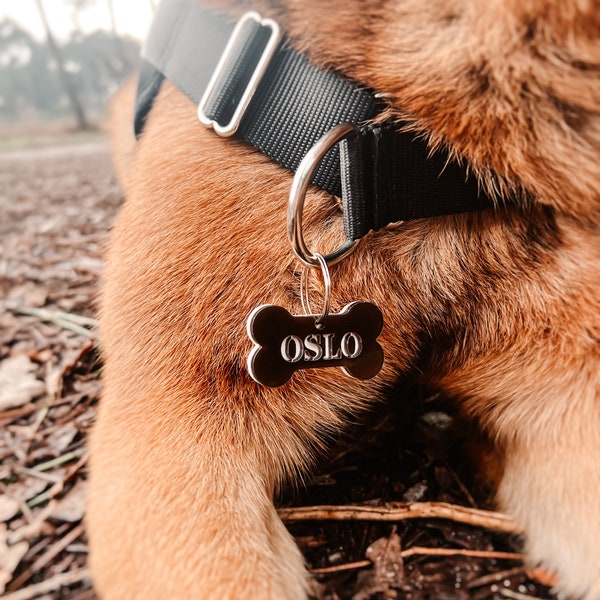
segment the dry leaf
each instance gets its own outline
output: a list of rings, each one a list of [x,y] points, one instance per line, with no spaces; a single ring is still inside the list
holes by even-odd
[[[9,496],[5,495],[0,495],[0,522],[5,522],[11,519],[19,512],[20,508],[19,502],[15,499]]]
[[[26,404],[33,399],[44,394],[46,390],[45,384],[36,378],[34,372],[35,366],[27,356],[23,354],[5,359],[0,365],[0,411],[22,406]]]
[[[21,285],[15,287],[8,293],[8,298],[11,302],[11,305],[17,305],[35,307],[42,307],[46,304],[48,297],[48,290],[36,283],[28,281]]]
[[[354,595],[352,600],[366,600],[380,593],[382,598],[389,599],[397,598],[398,594],[394,588],[400,588],[404,580],[404,571],[400,536],[394,530],[388,538],[380,538],[368,547],[365,554],[373,563],[373,569],[359,574],[359,592]]]
[[[46,438],[47,446],[56,452],[57,456],[58,456],[72,443],[75,437],[79,432],[79,430],[72,421],[65,424],[54,431]]]
[[[58,501],[53,499],[43,508],[36,513],[32,521],[19,525],[15,525],[15,522],[11,523],[11,530],[9,531],[8,538],[10,545],[25,540],[31,540],[40,536],[45,528],[49,527],[47,520],[52,513]]]
[[[81,358],[93,349],[94,344],[91,340],[87,340],[73,349],[67,349],[62,357],[60,365],[51,369],[46,378],[47,393],[52,398],[58,398],[62,392],[64,379],[73,369],[77,365]]]
[[[0,595],[4,592],[6,585],[10,582],[17,567],[29,548],[28,542],[23,541],[19,542],[13,545],[8,545],[7,540],[7,529],[5,524],[0,524]]]
[[[83,517],[85,512],[87,493],[87,481],[83,480],[79,480],[75,485],[57,504],[52,513],[52,517],[59,520],[69,522],[79,522]]]
[[[22,502],[26,502],[43,492],[50,484],[48,481],[32,477],[21,477],[18,481],[7,486],[7,490],[12,497],[17,498]]]

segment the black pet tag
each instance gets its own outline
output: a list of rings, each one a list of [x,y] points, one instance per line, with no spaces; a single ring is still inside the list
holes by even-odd
[[[255,346],[248,358],[248,371],[255,381],[265,386],[276,387],[286,383],[296,370],[312,368],[340,367],[348,374],[359,379],[368,379],[376,375],[383,365],[384,353],[377,339],[383,327],[382,313],[376,305],[368,302],[355,302],[346,306],[340,313],[327,315],[325,323],[318,328],[317,324],[318,318],[314,315],[292,315],[282,307],[274,305],[264,305],[255,309],[248,318],[247,331]]]

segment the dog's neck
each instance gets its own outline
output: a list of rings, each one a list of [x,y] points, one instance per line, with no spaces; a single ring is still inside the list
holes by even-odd
[[[431,153],[426,144],[413,133],[402,132],[401,123],[380,122],[385,106],[377,94],[333,72],[317,68],[305,56],[294,49],[273,21],[260,19],[258,15],[242,18],[235,30],[225,16],[201,7],[193,0],[163,0],[144,50],[136,114],[136,132],[140,133],[164,77],[170,80],[200,106],[200,121],[225,137],[233,135],[247,141],[288,169],[296,172],[301,161],[319,139],[333,129],[345,123],[354,125],[353,133],[327,153],[312,177],[312,183],[343,200],[346,236],[351,240],[359,239],[369,232],[395,222],[492,208],[500,202],[480,189],[476,181],[468,176],[468,167],[450,158],[447,152]]]

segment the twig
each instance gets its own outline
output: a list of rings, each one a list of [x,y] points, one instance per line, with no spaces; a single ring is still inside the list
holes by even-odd
[[[73,591],[74,595],[69,596],[70,600],[97,600],[96,592],[92,589],[88,589],[80,591]]]
[[[66,329],[87,337],[92,337],[92,332],[85,327],[95,327],[97,324],[97,320],[73,314],[60,311],[29,307],[14,307],[10,309],[16,313],[36,317],[41,320],[47,322],[52,323]]]
[[[458,487],[472,508],[477,508],[477,503],[468,489],[463,483],[454,469],[448,464],[445,465],[447,471]]]
[[[25,467],[20,465],[17,465],[13,468],[15,472],[37,478],[50,483],[54,484],[61,480],[59,476],[41,472],[35,469]]]
[[[8,588],[11,591],[17,590],[37,572],[43,568],[49,563],[69,545],[79,537],[83,532],[83,525],[78,525],[52,546],[18,577],[11,582]]]
[[[444,519],[512,534],[522,533],[522,529],[517,525],[511,517],[501,513],[436,502],[417,502],[415,503],[390,503],[379,507],[362,505],[338,506],[320,506],[287,508],[279,509],[278,514],[283,521],[290,522],[312,520],[354,520],[377,521],[396,521],[420,518],[429,518]]]
[[[17,419],[24,416],[28,416],[40,410],[40,406],[30,403],[18,408],[10,409],[0,412],[0,427],[4,427],[12,422]]]
[[[33,519],[24,526],[11,531],[8,536],[9,543],[13,544],[23,540],[28,540],[39,536],[44,522],[52,515],[56,507],[57,501],[51,500],[48,504],[35,515]],[[39,551],[47,545],[46,541],[42,540],[37,544],[29,549],[28,554],[24,557],[27,561],[31,556],[35,556]]]
[[[86,463],[88,459],[89,454],[84,454],[80,460],[67,472],[62,480],[54,484],[51,488],[28,501],[27,505],[32,508],[56,496],[61,493],[67,483]]]
[[[59,398],[48,404],[43,403],[41,402],[37,404],[29,403],[20,408],[7,410],[0,413],[0,428],[1,428],[11,423],[18,418],[25,417],[37,412],[46,408],[54,408],[72,402],[75,394],[71,394],[64,398]]]
[[[473,558],[508,560],[515,560],[519,561],[524,559],[524,555],[518,553],[495,551],[472,550],[464,549],[442,548],[414,547],[404,550],[400,553],[403,558],[407,558],[416,555],[441,556],[463,556]]]
[[[364,560],[355,562],[336,565],[329,567],[314,568],[309,570],[311,574],[328,574],[350,570],[353,570],[372,566],[372,561],[368,560]]]
[[[509,569],[504,571],[500,571],[483,576],[473,580],[466,585],[467,589],[472,589],[494,583],[510,577],[516,575],[525,573],[525,566],[520,566],[515,568]]]
[[[55,319],[59,319],[83,326],[94,327],[98,324],[96,319],[62,311],[30,307],[15,307],[13,311],[21,314],[38,317],[39,319],[51,322],[54,322]]]
[[[82,568],[77,571],[57,574],[43,581],[17,591],[4,595],[2,600],[32,600],[46,594],[57,591],[62,587],[74,584],[90,578],[90,573],[88,568]]]
[[[74,459],[78,458],[84,454],[86,450],[83,447],[70,452],[56,458],[39,464],[33,467],[32,470],[42,472],[64,464],[64,463],[69,462]]]
[[[48,406],[42,406],[35,416],[34,422],[32,426],[32,430],[26,451],[29,451],[34,438],[43,422],[48,415],[49,411],[50,410]]]
[[[422,556],[463,556],[473,558],[504,560],[522,560],[524,555],[510,552],[488,551],[460,549],[442,548],[412,547],[401,552],[400,557],[405,558],[417,555]],[[368,560],[359,561],[326,567],[309,569],[312,574],[328,574],[350,570],[365,568],[373,565],[372,561]],[[496,582],[501,575],[511,574],[524,571],[524,566],[519,568],[491,575],[489,581],[480,582],[475,586],[470,585],[469,588],[473,587],[477,587],[486,583]]]
[[[541,600],[540,598],[528,595],[513,591],[509,589],[498,587],[497,591],[501,595],[512,600]]]

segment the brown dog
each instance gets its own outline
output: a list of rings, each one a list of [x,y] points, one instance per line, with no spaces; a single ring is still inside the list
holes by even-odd
[[[299,315],[298,276],[301,269],[285,236],[286,206],[292,175],[246,144],[222,139],[198,123],[194,104],[169,83],[164,83],[126,169],[121,159],[127,199],[113,232],[104,280],[100,327],[105,351],[105,389],[92,442],[91,487],[88,521],[94,582],[105,599],[190,598],[294,599],[307,597],[308,579],[300,553],[273,508],[272,496],[279,483],[309,467],[321,431],[343,428],[344,416],[376,403],[386,385],[414,373],[456,398],[496,442],[506,458],[497,503],[526,528],[528,559],[558,572],[561,590],[589,600],[600,599],[600,323],[598,213],[600,206],[600,5],[597,0],[358,0],[322,2],[315,0],[223,2],[217,5],[235,16],[250,8],[277,20],[295,45],[318,65],[330,66],[381,93],[390,104],[386,117],[408,119],[435,144],[446,144],[469,163],[483,183],[494,175],[510,189],[523,188],[534,200],[532,205],[407,222],[368,235],[351,256],[332,268],[334,311],[359,298],[375,302],[383,311],[386,325],[380,338],[387,360],[376,378],[359,382],[334,369],[304,371],[280,388],[260,387],[246,373],[245,362],[252,345],[245,332],[246,317],[259,305],[271,302]],[[326,250],[340,244],[340,216],[330,195],[311,189],[304,219],[311,245]],[[117,122],[116,131],[128,131],[129,123]]]

